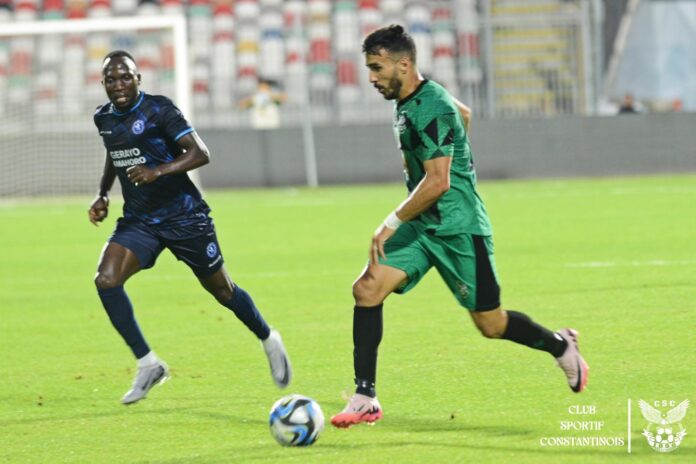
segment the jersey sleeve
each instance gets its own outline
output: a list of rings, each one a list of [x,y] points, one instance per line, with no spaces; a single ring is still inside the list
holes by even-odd
[[[159,124],[167,136],[171,137],[174,141],[178,141],[182,137],[187,134],[194,131],[194,130],[188,123],[182,113],[171,101],[167,101],[161,108]]]
[[[455,126],[457,123],[456,115],[450,112],[435,114],[431,117],[426,119],[427,122],[419,132],[419,136],[422,142],[421,150],[419,150],[419,158],[423,161],[445,156],[450,157],[454,156],[454,142]]]
[[[99,120],[100,122],[100,118],[98,118],[98,116],[101,110],[102,106],[100,106],[102,105],[98,106],[94,112],[93,117],[93,121],[96,128],[98,132],[101,130]]]

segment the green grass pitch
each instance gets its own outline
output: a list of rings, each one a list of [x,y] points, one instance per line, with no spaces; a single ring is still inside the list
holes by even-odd
[[[284,393],[298,392],[316,398],[328,418],[342,408],[352,388],[352,283],[366,261],[371,233],[406,194],[399,185],[207,192],[227,265],[232,277],[252,294],[268,321],[282,332],[294,366],[295,380],[286,392],[273,386],[260,344],[234,317],[204,292],[186,266],[164,252],[155,268],[135,276],[127,286],[143,331],[156,352],[169,363],[174,377],[135,406],[125,407],[118,402],[132,381],[134,362],[100,306],[92,281],[99,253],[122,206],[115,200],[110,217],[98,229],[88,223],[86,212],[90,197],[0,203],[0,462],[5,463],[378,463],[543,463],[696,462],[696,342],[694,316],[696,309],[696,175],[627,178],[481,182],[480,189],[494,225],[497,263],[505,307],[522,311],[549,328],[574,327],[581,331],[580,346],[592,369],[587,392],[573,395],[550,355],[507,342],[483,339],[433,270],[408,296],[390,296],[385,305],[385,330],[378,367],[378,390],[386,418],[373,427],[361,426],[345,431],[327,427],[316,444],[304,450],[278,447],[267,429],[268,408]],[[641,433],[648,424],[637,406],[638,400],[692,400],[682,424],[688,433],[679,449],[666,455],[651,450]],[[547,437],[606,437],[624,442],[624,446],[542,446]],[[565,422],[601,424],[601,431],[561,430]],[[631,454],[628,450],[628,399],[632,400]],[[577,405],[594,414],[571,414]]]

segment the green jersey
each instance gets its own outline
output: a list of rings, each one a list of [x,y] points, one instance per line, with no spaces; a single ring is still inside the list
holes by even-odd
[[[412,221],[416,225],[422,226],[426,232],[439,236],[448,236],[463,233],[487,236],[492,234],[490,223],[483,203],[476,190],[476,177],[470,145],[461,114],[447,91],[434,81],[424,80],[413,93],[395,105],[393,125],[396,139],[403,156],[405,181],[409,192],[413,191],[425,176],[424,163],[429,160],[445,156],[452,158],[450,173],[450,189],[444,194],[426,211]]]

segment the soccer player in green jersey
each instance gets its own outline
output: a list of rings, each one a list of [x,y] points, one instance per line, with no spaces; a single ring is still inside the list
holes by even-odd
[[[405,179],[410,194],[378,227],[372,238],[369,263],[352,287],[355,303],[353,322],[354,362],[356,390],[345,409],[331,419],[333,426],[344,428],[363,422],[372,423],[382,418],[383,413],[375,392],[377,352],[382,336],[382,303],[391,292],[404,293],[414,287],[431,267],[435,267],[459,303],[468,310],[476,326],[485,337],[505,339],[550,353],[564,372],[572,392],[581,392],[586,385],[589,368],[579,352],[576,330],[566,329],[553,332],[537,324],[524,313],[502,309],[493,255],[492,231],[484,205],[476,190],[476,179],[467,132],[470,111],[438,84],[421,76],[416,65],[416,49],[412,38],[401,26],[394,25],[375,30],[362,43],[370,82],[386,99],[395,101],[393,124],[395,136],[403,156]]]

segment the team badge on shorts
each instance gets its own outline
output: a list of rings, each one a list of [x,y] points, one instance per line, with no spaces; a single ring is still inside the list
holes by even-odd
[[[460,281],[456,283],[458,291],[462,298],[466,298],[469,296],[470,292],[469,288],[466,283]]]
[[[206,248],[206,252],[208,256],[208,257],[213,258],[217,253],[217,247],[215,243],[214,242],[210,242],[207,246]]]
[[[142,134],[145,128],[145,123],[141,120],[137,120],[133,123],[132,128],[132,132],[137,135]]]

